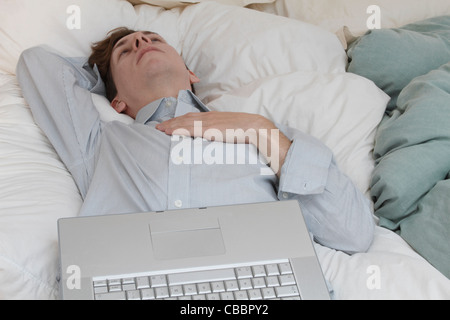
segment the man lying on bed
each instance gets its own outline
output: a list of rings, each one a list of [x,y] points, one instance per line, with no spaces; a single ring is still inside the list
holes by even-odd
[[[373,240],[374,224],[369,202],[337,167],[331,151],[317,140],[301,132],[280,126],[281,133],[271,121],[258,115],[239,113],[211,112],[191,91],[192,85],[200,80],[188,70],[178,52],[156,33],[138,32],[122,28],[109,33],[109,37],[93,46],[93,53],[89,60],[94,69],[78,59],[65,58],[39,47],[26,50],[21,57],[17,70],[18,79],[35,118],[75,180],[84,201],[80,215],[91,215],[157,211],[193,207],[199,207],[295,199],[299,201],[309,229],[316,241],[323,245],[350,253],[366,251]],[[248,156],[244,164],[215,161],[187,161],[182,149],[194,158],[199,146],[203,151],[213,147],[217,157],[222,149],[225,161],[244,148],[246,155],[253,153],[265,142],[271,147],[258,150],[271,162],[274,175],[261,174],[267,171],[268,165],[263,161],[249,161]],[[105,89],[112,106],[117,112],[126,114],[136,120],[130,125],[117,121],[105,123],[101,120],[91,98],[91,92],[104,94]],[[246,138],[241,144],[235,144],[235,136],[226,143],[208,141],[226,137],[226,129],[241,129],[246,132],[251,129],[260,134],[257,139]],[[181,133],[198,138],[182,138],[173,134],[176,129],[182,129]],[[207,131],[216,133],[211,135],[198,139]]]

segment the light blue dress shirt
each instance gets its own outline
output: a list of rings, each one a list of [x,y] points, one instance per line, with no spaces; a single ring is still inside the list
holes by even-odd
[[[156,124],[192,112],[209,112],[208,108],[190,91],[180,91],[178,98],[170,97],[151,102],[140,111],[132,125],[116,121],[102,122],[91,98],[91,92],[104,94],[104,85],[97,73],[85,65],[86,60],[64,58],[41,47],[37,47],[24,52],[18,64],[17,75],[25,97],[31,107],[35,120],[45,133],[74,179],[84,200],[80,215],[94,215],[170,210],[175,209],[298,199],[307,224],[315,240],[323,245],[350,253],[366,251],[373,240],[374,224],[369,201],[337,167],[331,151],[318,140],[297,130],[281,126],[278,128],[293,142],[282,167],[280,179],[274,174],[267,174],[269,166],[257,156],[257,149],[251,145],[234,145],[208,141],[198,138],[171,137],[155,129]]]

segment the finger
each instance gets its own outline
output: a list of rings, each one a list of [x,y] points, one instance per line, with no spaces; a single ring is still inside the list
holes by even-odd
[[[180,124],[177,125],[177,122],[175,122],[175,118],[173,119],[171,119],[156,125],[156,129],[164,132],[171,131],[178,127],[180,127]]]
[[[198,137],[202,137],[203,134],[201,126],[197,126],[190,121],[185,121],[173,119],[157,125],[156,128],[158,130],[172,136],[174,135],[185,136]]]

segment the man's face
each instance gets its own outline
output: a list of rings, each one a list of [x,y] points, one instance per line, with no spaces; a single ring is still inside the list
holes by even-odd
[[[124,112],[135,118],[138,111],[147,104],[159,98],[169,96],[176,96],[180,90],[185,90],[190,89],[192,83],[198,82],[194,74],[187,69],[183,60],[176,50],[171,46],[158,34],[151,32],[136,32],[125,37],[118,41],[113,50],[110,64],[115,85],[118,93],[115,100],[125,102],[127,106],[126,110],[118,110],[118,104],[111,103],[118,112]]]

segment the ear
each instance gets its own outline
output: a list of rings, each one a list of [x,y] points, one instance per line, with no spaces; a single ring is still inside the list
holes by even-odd
[[[190,81],[191,85],[197,83],[201,82],[200,81],[200,80],[195,74],[195,73],[189,70],[188,69],[189,73]]]
[[[125,113],[125,111],[128,107],[126,103],[122,101],[116,96],[111,103],[111,106],[115,109],[117,113]]]

